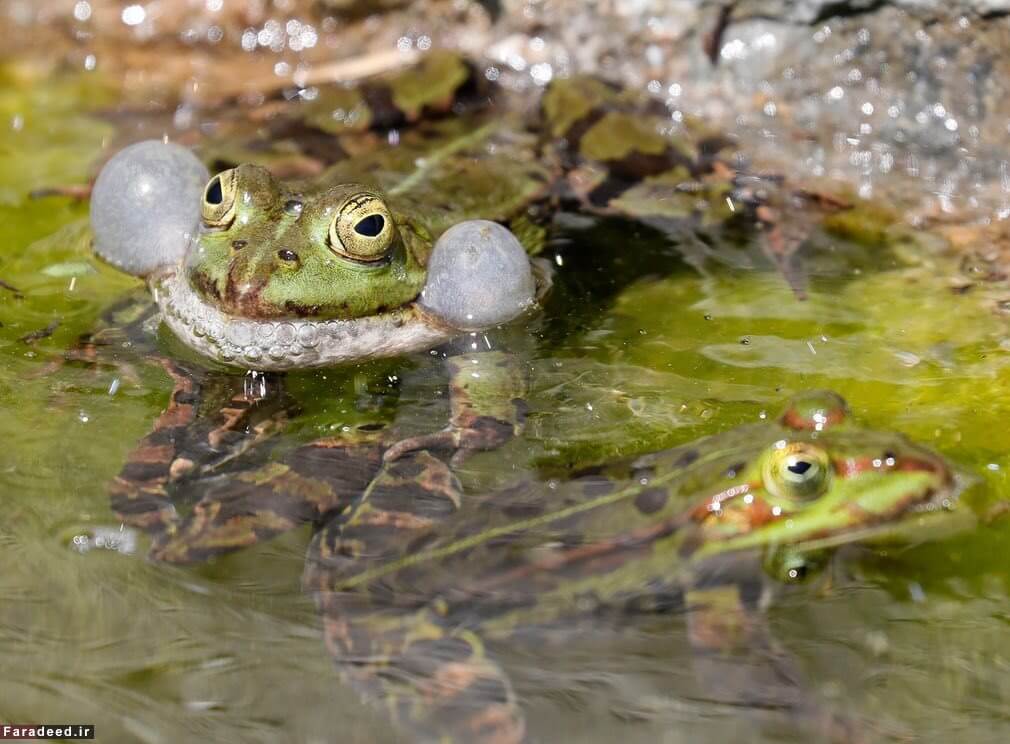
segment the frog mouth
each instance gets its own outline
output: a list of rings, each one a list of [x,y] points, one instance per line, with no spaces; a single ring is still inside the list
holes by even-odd
[[[191,287],[181,271],[170,269],[149,277],[150,289],[167,326],[190,348],[222,364],[239,368],[266,371],[281,371],[298,368],[326,367],[366,359],[395,356],[425,349],[448,341],[460,333],[413,303],[378,315],[356,319],[254,319],[229,315],[206,301]]]

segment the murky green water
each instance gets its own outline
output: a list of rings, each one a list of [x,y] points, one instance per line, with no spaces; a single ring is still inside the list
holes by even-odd
[[[203,567],[180,569],[146,562],[142,539],[132,552],[79,548],[79,537],[105,527],[117,532],[104,486],[166,403],[172,385],[161,371],[136,361],[131,370],[50,365],[115,302],[140,285],[81,255],[71,238],[87,207],[62,199],[28,200],[32,187],[82,181],[111,131],[85,114],[61,85],[5,86],[0,89],[0,278],[16,289],[0,289],[0,505],[0,721],[77,721],[97,723],[100,741],[166,742],[197,736],[218,741],[392,741],[387,725],[340,684],[322,646],[314,608],[299,588],[307,529]],[[640,450],[685,441],[774,413],[789,392],[827,386],[845,395],[863,423],[901,431],[939,450],[978,480],[970,496],[979,509],[1010,494],[1010,351],[1003,344],[1007,323],[993,312],[996,289],[957,294],[948,288],[955,261],[920,245],[915,255],[821,239],[809,254],[810,297],[800,303],[775,273],[710,262],[700,268],[686,265],[659,234],[634,233],[626,223],[588,224],[563,218],[548,254],[561,268],[546,314],[531,325],[536,346],[529,432],[501,458],[476,458],[471,468],[490,477],[502,461],[516,467]],[[888,731],[926,741],[1005,741],[1010,735],[1010,661],[1007,565],[1010,525],[1006,519],[948,540],[878,555],[858,564],[840,588],[821,597],[805,590],[788,593],[770,614],[775,634],[800,660],[815,692]],[[804,740],[805,735],[770,717],[755,729],[755,714],[700,699],[691,679],[683,622],[672,618],[621,635],[608,628],[558,648],[497,647],[516,683],[534,733],[541,741],[652,741]],[[442,384],[424,357],[290,376],[287,389],[305,405],[305,414],[285,437],[310,438],[353,423],[396,416],[430,422]],[[48,338],[25,337],[58,321]]]

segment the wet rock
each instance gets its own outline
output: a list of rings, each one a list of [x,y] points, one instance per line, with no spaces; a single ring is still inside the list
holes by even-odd
[[[589,17],[567,1],[531,5],[515,0],[503,20],[509,33],[488,51],[506,81],[520,90],[538,85],[538,81],[578,71],[601,74],[624,84],[644,88],[666,103],[675,122],[693,115],[733,131],[752,158],[751,166],[789,172],[799,179],[828,177],[850,182],[862,197],[887,198],[923,212],[959,210],[1004,214],[1010,207],[1010,54],[1009,0],[738,0],[724,3],[647,0],[616,4]]]
[[[1010,0],[642,0],[589,4],[579,0],[422,1],[290,0],[284,4],[226,3],[226,11],[211,13],[205,3],[146,4],[144,21],[131,26],[122,20],[125,1],[12,0],[0,6],[0,31],[13,42],[6,53],[26,54],[43,48],[49,58],[123,75],[146,107],[153,87],[169,107],[182,98],[178,129],[199,125],[191,109],[235,96],[259,103],[283,90],[287,96],[322,82],[346,82],[409,62],[426,49],[443,46],[462,50],[484,65],[486,75],[517,91],[526,101],[553,79],[580,72],[598,74],[623,85],[645,89],[667,105],[676,123],[696,115],[739,136],[743,151],[757,154],[751,165],[819,178],[825,176],[849,181],[861,195],[877,197],[886,189],[916,194],[924,209],[1010,210],[1010,19]]]

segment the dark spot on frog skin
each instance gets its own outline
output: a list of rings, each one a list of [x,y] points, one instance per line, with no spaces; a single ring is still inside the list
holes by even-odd
[[[379,447],[370,445],[360,446],[350,446],[335,443],[335,446],[327,446],[317,443],[299,448],[286,459],[291,470],[303,478],[323,483],[330,488],[332,501],[328,508],[347,506],[352,503],[368,485],[379,468]],[[328,539],[331,534],[328,530],[323,532]]]
[[[404,552],[407,556],[423,551],[437,541],[439,537],[438,532],[428,532],[421,535],[415,539],[407,543]]]
[[[200,396],[198,392],[189,390],[177,390],[172,397],[173,402],[177,405],[197,405],[200,400]]]
[[[699,459],[700,453],[694,449],[688,449],[681,454],[674,463],[675,468],[683,468],[690,465]]]
[[[650,488],[643,491],[637,495],[634,501],[635,507],[644,514],[652,514],[662,509],[666,504],[669,497],[669,493],[666,489],[658,488]]]
[[[743,468],[747,466],[747,462],[735,462],[726,468],[726,477],[736,477]]]
[[[510,704],[509,690],[501,678],[488,676],[478,676],[471,681],[465,689],[466,695],[466,703],[449,701],[450,704],[461,709],[465,713],[471,709],[476,700],[482,705],[493,705],[504,706]],[[489,736],[494,733],[496,724],[493,720],[477,721],[473,725],[478,728],[473,732],[477,740],[494,740]],[[454,691],[451,695],[454,699],[458,693]],[[487,736],[483,733],[486,728]]]
[[[730,478],[735,478],[746,466],[746,462],[741,461],[727,468],[725,472],[725,477]]]
[[[434,668],[444,663],[452,661],[463,661],[474,655],[474,649],[468,642],[460,638],[444,637],[446,638],[417,640],[411,643],[401,657],[401,664],[397,667],[404,672],[413,671],[423,676],[428,676]]]
[[[321,310],[321,306],[317,305],[306,305],[288,299],[284,304],[285,309],[291,314],[297,317],[314,317],[320,314]]]
[[[638,594],[629,599],[624,606],[625,612],[629,614],[663,614],[682,611],[685,606],[683,593],[664,585],[658,581],[650,581],[646,586],[643,593]]]
[[[529,502],[521,503],[509,503],[502,507],[502,511],[506,516],[516,519],[524,519],[538,516],[544,513],[545,509],[543,504],[536,502]]]
[[[169,468],[171,462],[165,461],[163,462],[127,462],[120,471],[120,478],[134,482],[144,482],[167,477]],[[126,509],[119,509],[124,513],[129,513],[129,504],[133,503],[139,506],[141,502],[127,502]],[[147,511],[146,503],[140,511]]]
[[[209,299],[220,301],[222,297],[217,285],[204,273],[200,271],[194,271],[190,273],[190,281],[195,290],[200,294]]]
[[[389,486],[381,485],[373,488],[369,497],[369,504],[375,509],[393,512],[407,513],[426,518],[441,518],[455,511],[456,507],[450,498],[438,491],[427,488],[420,484],[409,481]],[[382,527],[386,530],[395,529],[390,527]],[[355,529],[359,529],[361,525],[354,525]]]
[[[145,438],[147,444],[153,446],[170,445],[174,445],[176,441],[182,441],[186,434],[187,428],[183,425],[159,428],[152,432]]]
[[[516,422],[520,425],[524,424],[527,419],[529,411],[529,406],[527,401],[519,398],[515,398],[511,400],[516,417]]]
[[[610,479],[600,476],[589,476],[580,480],[582,489],[586,496],[591,497],[606,495],[614,490],[615,485]]]
[[[425,470],[425,465],[417,460],[408,458],[404,458],[395,462],[390,471],[398,477],[405,479],[412,479],[421,475]]]

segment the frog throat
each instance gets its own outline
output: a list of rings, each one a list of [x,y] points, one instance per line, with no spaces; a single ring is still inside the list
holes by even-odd
[[[175,335],[189,347],[203,355],[229,366],[266,371],[282,371],[291,369],[330,366],[368,358],[387,357],[422,350],[448,341],[460,333],[413,303],[379,315],[347,320],[279,319],[265,320],[230,316],[207,302],[192,289],[182,272],[173,269],[164,271],[149,278],[150,289],[165,322]]]

